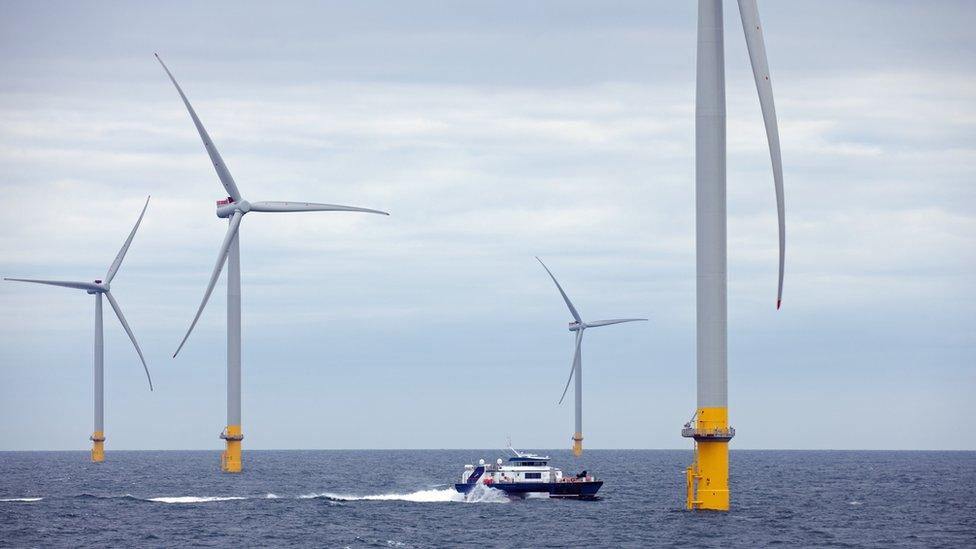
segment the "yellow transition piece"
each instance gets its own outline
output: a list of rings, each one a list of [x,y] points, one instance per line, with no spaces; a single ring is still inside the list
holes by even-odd
[[[574,441],[573,446],[573,452],[574,456],[579,457],[583,453],[583,449],[582,444],[583,438],[581,433],[578,432],[574,434],[573,441]]]
[[[105,442],[104,432],[98,431],[93,433],[90,439],[93,443],[91,451],[91,458],[92,462],[99,463],[104,461],[104,440]]]
[[[241,446],[242,430],[240,425],[228,425],[225,430],[226,438],[226,448],[221,457],[221,466],[223,472],[234,473],[239,473],[242,469],[242,453]]]
[[[693,466],[688,468],[688,500],[687,505],[688,509],[700,509],[729,511],[729,474],[728,441],[695,441],[695,461]],[[728,408],[699,408],[697,416],[696,432],[728,432]]]

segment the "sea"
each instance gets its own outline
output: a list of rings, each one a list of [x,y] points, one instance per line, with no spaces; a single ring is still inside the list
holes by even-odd
[[[465,465],[506,456],[503,450],[244,451],[244,473],[236,475],[219,472],[219,451],[107,451],[104,464],[89,463],[87,452],[0,452],[0,546],[22,547],[139,546],[166,547],[632,547],[976,547],[976,452],[906,451],[731,451],[732,496],[730,513],[685,510],[685,469],[692,457],[691,450],[588,450],[578,459],[567,450],[525,449],[551,455],[554,465],[571,474],[584,469],[606,482],[595,502],[538,498],[514,500],[489,487],[462,497],[452,487]]]

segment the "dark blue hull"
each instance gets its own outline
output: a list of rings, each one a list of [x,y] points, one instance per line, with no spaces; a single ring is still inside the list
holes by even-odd
[[[603,481],[594,481],[584,482],[559,482],[555,483],[535,482],[503,483],[492,483],[484,486],[504,491],[507,495],[522,497],[530,493],[548,493],[551,498],[569,498],[590,499],[595,498],[598,491],[602,486]],[[455,488],[458,492],[467,493],[475,487],[477,483],[456,483]]]

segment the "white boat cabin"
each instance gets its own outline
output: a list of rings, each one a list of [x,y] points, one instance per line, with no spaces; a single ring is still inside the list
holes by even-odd
[[[500,457],[494,464],[486,463],[484,459],[480,460],[477,466],[469,464],[465,466],[460,481],[463,484],[471,482],[479,482],[487,484],[532,483],[545,483],[562,482],[563,474],[561,470],[549,465],[550,457],[517,452],[513,449],[515,456],[511,457],[505,463]]]

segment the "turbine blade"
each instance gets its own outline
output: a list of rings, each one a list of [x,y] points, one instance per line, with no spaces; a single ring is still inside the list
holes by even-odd
[[[576,343],[573,361],[570,374],[559,401],[557,405],[561,405],[567,393],[569,387],[574,375],[578,368],[581,357],[581,342],[583,333],[582,330],[577,332]]]
[[[243,214],[238,211],[236,211],[231,218],[227,232],[219,250],[217,260],[201,303],[191,324],[187,332],[173,356],[175,358],[183,347],[199,319],[213,291],[218,278],[226,261],[227,254],[230,246],[239,228]]]
[[[137,221],[109,269],[105,278],[105,284],[110,283],[116,274],[133,239],[140,225],[149,203],[150,196],[147,196],[147,199],[143,209]]]
[[[135,348],[144,368],[149,384],[150,390],[153,391],[153,386],[150,373],[142,352],[133,333],[124,316],[118,303],[110,292],[105,292],[105,295],[119,320],[123,328],[129,337]]]
[[[371,213],[389,215],[388,212],[377,210],[357,207],[327,204],[304,202],[276,201],[261,201],[250,203],[250,211],[263,212],[300,212],[323,211],[341,211]]]
[[[203,142],[221,182],[229,196],[236,202],[242,201],[242,197],[230,173],[211,139],[194,110],[183,91],[168,68],[158,54],[154,54],[157,59],[162,66],[179,93]]]
[[[571,313],[576,322],[581,323],[583,322],[579,314],[565,292],[551,272],[537,255],[536,258],[544,268],[552,279],[563,298]]]
[[[649,319],[643,318],[631,318],[627,319],[617,319],[603,320],[592,322],[585,323],[587,328],[604,326],[622,323],[638,321],[646,321]]]
[[[13,281],[17,281],[57,286],[83,290],[102,291],[103,288],[91,282],[69,281],[44,280],[36,279],[11,278],[4,278],[4,280]]]
[[[777,121],[766,53],[756,0],[738,0],[739,9],[748,50],[762,110],[769,147],[773,172],[777,207],[779,238],[779,269],[777,297],[777,310],[781,306],[784,279],[785,261],[785,205],[781,153]]]

